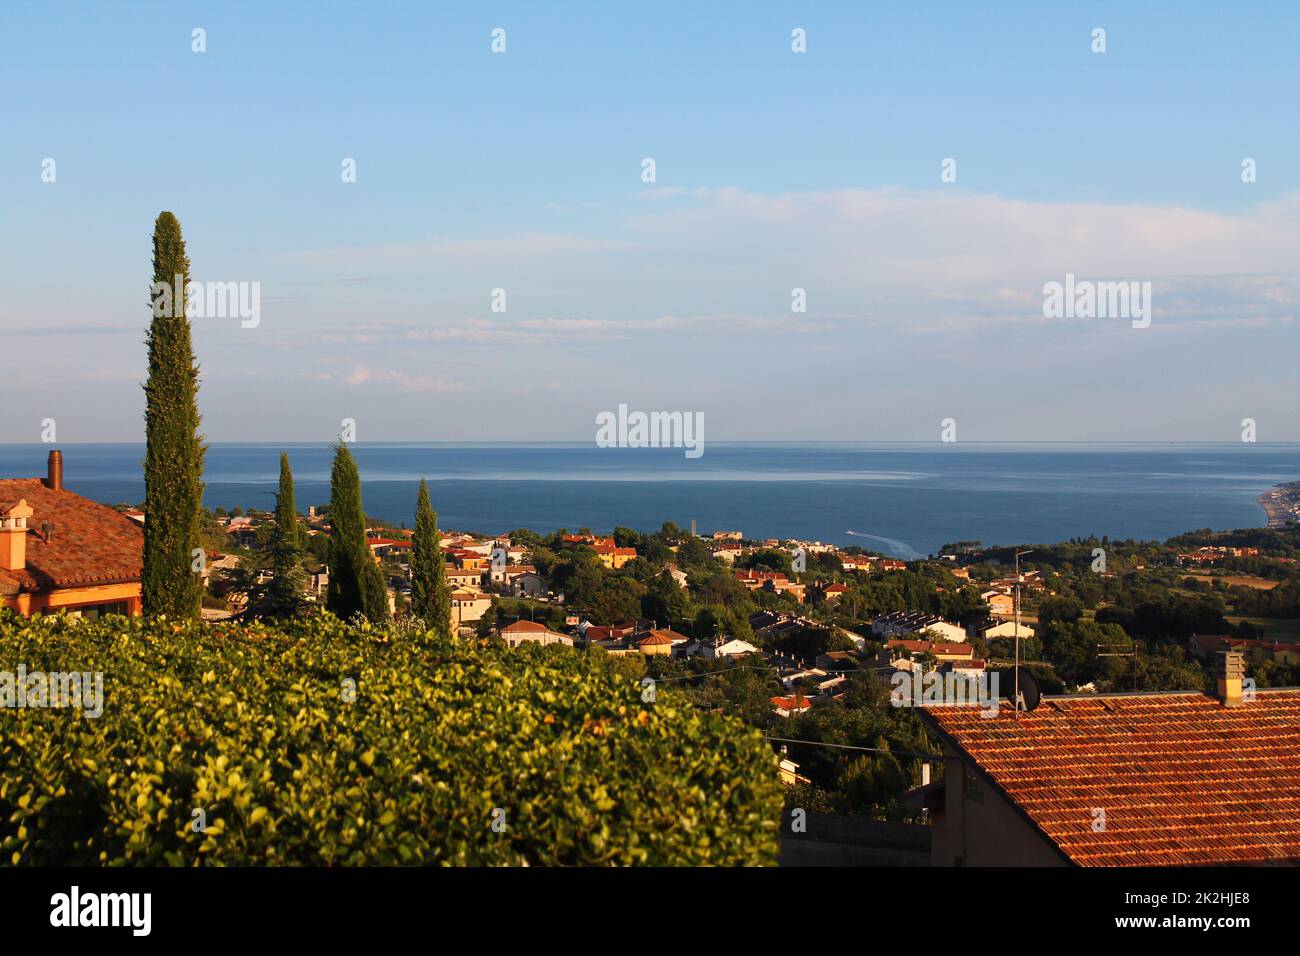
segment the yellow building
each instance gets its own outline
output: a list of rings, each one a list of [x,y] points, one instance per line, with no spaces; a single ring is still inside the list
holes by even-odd
[[[598,544],[593,547],[599,559],[605,567],[614,570],[619,570],[638,556],[635,548],[624,548],[609,544]]]
[[[645,656],[670,655],[672,650],[673,642],[672,632],[661,630],[653,630],[637,642],[637,646],[641,654]]]

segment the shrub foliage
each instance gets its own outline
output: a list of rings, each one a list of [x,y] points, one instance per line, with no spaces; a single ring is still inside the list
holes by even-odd
[[[559,647],[510,649],[489,642],[457,643],[430,632],[397,633],[321,615],[280,625],[60,618],[0,620],[0,671],[104,671],[104,712],[96,719],[68,709],[0,709],[0,863],[39,865],[460,864],[474,865],[767,864],[775,862],[782,799],[772,751],[759,735],[733,718],[701,711],[662,689],[650,704],[623,662]],[[196,833],[196,810],[203,810],[207,827]]]

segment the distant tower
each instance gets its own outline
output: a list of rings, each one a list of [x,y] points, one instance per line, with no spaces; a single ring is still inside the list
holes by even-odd
[[[697,536],[696,519],[691,519],[690,528],[692,538]]]

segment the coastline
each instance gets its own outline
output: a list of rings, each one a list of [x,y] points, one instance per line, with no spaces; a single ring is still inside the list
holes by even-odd
[[[1276,484],[1267,491],[1257,497],[1257,500],[1265,512],[1267,519],[1266,528],[1283,528],[1300,519],[1300,482]]]
[[[704,470],[671,449],[614,451],[592,447],[460,448],[389,447],[362,443],[355,447],[367,513],[398,525],[411,522],[420,477],[427,478],[442,521],[450,527],[493,534],[523,525],[544,534],[559,527],[652,531],[669,519],[685,527],[694,519],[701,529],[739,528],[756,538],[819,540],[844,546],[880,539],[866,545],[896,557],[939,552],[944,543],[978,539],[988,546],[1060,541],[1092,535],[1162,541],[1198,528],[1231,529],[1263,528],[1272,512],[1275,526],[1285,520],[1284,484],[1300,478],[1300,445],[1198,447],[1193,451],[1152,448],[1119,451],[949,448],[719,446],[708,451]],[[205,506],[270,508],[278,480],[278,449],[270,445],[213,444],[204,460]],[[63,449],[68,487],[97,501],[136,505],[145,497],[140,466],[144,446],[69,445]],[[321,505],[329,500],[330,447],[324,443],[295,446],[290,453],[300,506]],[[0,445],[0,476],[39,475],[48,445]],[[891,552],[889,541],[906,545]]]

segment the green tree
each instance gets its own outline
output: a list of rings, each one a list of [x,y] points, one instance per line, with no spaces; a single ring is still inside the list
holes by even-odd
[[[1103,653],[1124,653],[1131,648],[1131,640],[1123,628],[1113,623],[1100,623],[1085,618],[1070,623],[1058,622],[1044,628],[1044,658],[1054,666],[1057,673],[1067,683],[1078,685],[1086,684],[1106,675],[1109,669],[1108,662],[1116,659],[1099,657]]]
[[[363,614],[373,623],[381,623],[389,620],[391,615],[389,605],[387,584],[384,573],[373,560],[365,560],[361,579],[362,591]]]
[[[577,608],[585,607],[595,600],[596,595],[608,575],[608,573],[592,549],[583,547],[572,550],[570,561],[562,563],[555,569],[555,582],[558,590],[564,593],[566,603]]]
[[[613,625],[636,620],[641,610],[642,597],[647,593],[644,585],[629,577],[617,576],[608,579],[599,588],[587,606],[590,615],[595,623]],[[665,626],[668,622],[659,622]]]
[[[198,373],[184,304],[190,269],[179,222],[173,213],[164,211],[155,219],[152,293],[152,319],[146,341],[148,348],[148,378],[144,386],[146,397],[145,512],[142,582],[143,608],[146,614],[186,618],[199,618],[203,582],[194,565],[195,551],[201,548],[204,445],[198,431],[200,420],[197,404]]]
[[[302,564],[303,553],[301,533],[298,524],[293,480],[287,455],[281,452],[279,488],[276,500],[275,520],[271,540],[271,566],[273,577],[262,591],[258,600],[249,604],[251,613],[259,617],[292,617],[302,610],[306,576]]]
[[[419,486],[411,563],[412,613],[422,619],[439,633],[449,635],[451,627],[451,598],[445,572],[445,563],[440,547],[436,512],[431,508],[426,481],[422,479]]]
[[[365,519],[362,504],[359,472],[355,460],[344,442],[336,446],[331,475],[329,574],[326,607],[340,618],[349,619],[359,612],[374,623],[388,618],[387,595],[382,573],[371,558],[365,540]]]
[[[687,592],[677,583],[666,569],[653,577],[649,585],[649,590],[642,599],[642,615],[651,621],[655,621],[664,626],[669,626],[694,616],[694,611]]]

